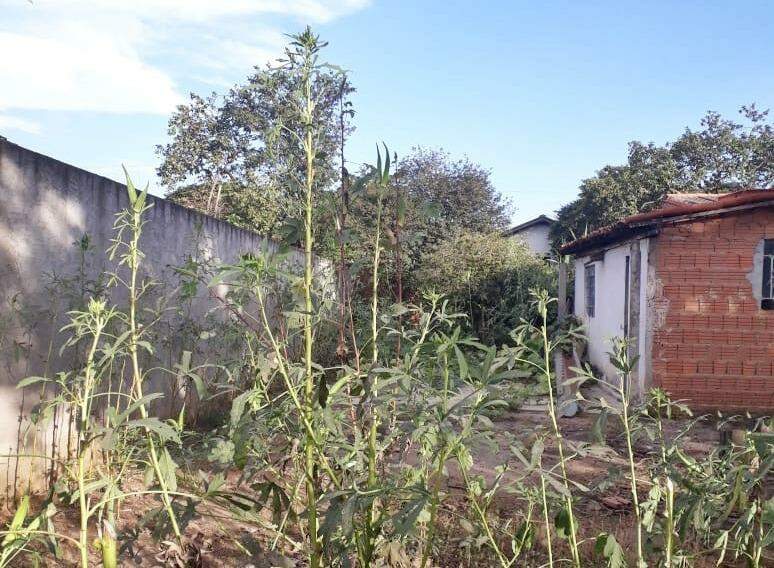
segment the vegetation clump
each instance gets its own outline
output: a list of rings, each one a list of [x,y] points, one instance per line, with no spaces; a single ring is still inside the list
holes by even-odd
[[[325,44],[308,29],[292,39],[275,79],[283,82],[286,113],[277,118],[274,135],[281,133],[289,206],[285,245],[300,244],[302,261],[293,263],[286,247],[265,247],[226,265],[209,265],[193,255],[178,270],[181,280],[177,306],[150,297],[154,283],[141,275],[145,195],[127,181],[130,207],[118,217],[112,257],[117,268],[105,286],[122,290],[118,302],[102,287],[70,315],[68,348],[77,350],[73,371],[23,380],[19,388],[47,385],[40,418],[73,417],[73,448],[51,456],[53,484],[47,496],[22,495],[0,538],[0,567],[65,555],[75,549],[79,566],[141,561],[138,542],[153,538],[154,561],[175,566],[200,566],[208,550],[197,528],[209,521],[232,546],[240,562],[334,566],[531,565],[685,566],[705,562],[742,561],[754,567],[765,566],[774,536],[774,506],[767,483],[774,460],[771,438],[747,434],[739,444],[694,456],[680,446],[700,420],[674,421],[689,410],[656,390],[644,402],[631,399],[626,388],[633,366],[624,343],[615,343],[609,357],[620,373],[618,386],[597,381],[589,367],[576,369],[577,383],[593,379],[606,392],[588,404],[599,412],[592,441],[574,436],[563,419],[554,356],[578,340],[582,332],[573,325],[554,326],[551,271],[518,245],[493,238],[489,225],[458,234],[414,259],[409,244],[430,234],[409,223],[413,190],[398,179],[401,165],[386,146],[378,148],[376,164],[341,179],[339,191],[325,195],[325,121],[320,119],[320,85],[346,85],[346,74],[320,60]],[[185,304],[201,285],[219,305],[212,329],[193,328],[179,360],[164,367],[157,356],[163,311],[186,314]],[[543,414],[503,430],[497,415],[513,405],[508,386],[527,380],[538,382],[546,396]],[[625,497],[617,518],[631,530],[637,545],[629,549],[616,529],[597,530],[590,504],[622,486]],[[324,234],[319,219],[326,214],[335,220],[332,242],[336,293],[320,274],[314,254]],[[609,467],[602,479],[578,479],[577,462],[597,456]],[[371,211],[370,229],[353,242],[351,210]],[[511,309],[507,317],[495,317],[486,309],[498,292]],[[415,262],[425,288],[402,278],[404,267]],[[206,426],[194,419],[194,405],[216,408]],[[218,209],[223,195],[221,181],[203,188]],[[139,502],[144,514],[128,516],[125,509]],[[616,433],[605,425],[610,415],[621,423]],[[221,350],[198,349],[210,337]],[[68,531],[66,511],[78,520]],[[168,385],[151,384],[157,376],[168,378]]]

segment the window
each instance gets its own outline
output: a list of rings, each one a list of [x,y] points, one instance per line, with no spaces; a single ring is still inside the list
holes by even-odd
[[[595,313],[595,264],[589,264],[585,266],[584,276],[585,290],[585,298],[586,314],[590,317],[594,317]]]
[[[765,310],[774,310],[774,239],[765,239],[763,248],[762,285],[761,308]]]

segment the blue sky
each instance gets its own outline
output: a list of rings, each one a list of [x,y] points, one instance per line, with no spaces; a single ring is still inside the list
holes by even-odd
[[[283,33],[296,32],[309,22],[330,44],[327,59],[351,70],[356,92],[357,128],[347,153],[353,161],[373,160],[375,142],[383,140],[400,155],[416,145],[442,147],[456,157],[466,156],[490,169],[497,189],[514,201],[514,223],[554,210],[575,196],[579,182],[606,164],[625,162],[627,142],[634,139],[662,143],[679,135],[686,126],[695,127],[708,108],[733,118],[741,105],[756,101],[763,108],[774,107],[774,43],[770,41],[774,3],[732,1],[612,2],[497,2],[341,0],[0,0],[0,133],[17,143],[119,180],[122,162],[136,178],[154,184],[155,144],[165,142],[168,113],[191,92],[222,91],[282,51]]]

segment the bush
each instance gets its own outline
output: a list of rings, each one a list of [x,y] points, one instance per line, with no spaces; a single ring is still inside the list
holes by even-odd
[[[536,288],[547,289],[552,296],[556,293],[556,274],[554,268],[546,261],[533,255],[524,244],[496,233],[490,234],[461,231],[421,256],[417,278],[422,286],[448,296],[455,307],[470,314],[470,325],[479,338],[488,342],[502,343],[508,340],[508,335],[522,320],[535,321],[537,314],[529,291]]]

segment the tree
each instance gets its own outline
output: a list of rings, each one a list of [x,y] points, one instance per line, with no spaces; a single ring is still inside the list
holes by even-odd
[[[388,233],[392,246],[400,245],[403,254],[400,259],[400,271],[408,276],[417,264],[423,251],[436,246],[461,231],[476,233],[493,233],[505,229],[509,223],[509,204],[495,188],[491,181],[489,171],[468,159],[454,160],[443,150],[434,150],[418,147],[399,161],[394,178],[395,196],[391,201],[392,219],[403,218],[399,234],[401,242],[397,242],[395,226]],[[406,284],[415,289],[421,286],[420,282],[409,277]]]
[[[181,204],[260,232],[271,231],[271,237],[285,220],[298,217],[303,202],[304,154],[296,133],[302,128],[293,101],[300,88],[299,78],[284,65],[260,67],[242,84],[235,85],[223,97],[214,93],[206,99],[192,93],[189,104],[180,105],[169,121],[169,142],[156,148],[163,161],[158,172],[172,199]],[[327,66],[315,75],[312,87],[314,100],[313,126],[319,134],[314,192],[329,190],[339,177],[338,146],[352,131],[350,123],[341,131],[339,116],[339,102],[342,98],[351,107],[348,100],[354,89],[348,82],[342,84],[340,71],[332,66]]]
[[[500,231],[509,225],[509,203],[497,192],[491,181],[489,171],[467,159],[453,160],[445,151],[415,148],[406,156],[398,159],[389,190],[384,197],[384,218],[388,220],[385,228],[384,245],[388,252],[382,266],[386,273],[382,281],[389,285],[393,300],[402,295],[397,288],[405,288],[406,295],[410,296],[422,286],[414,271],[423,252],[446,240],[461,230],[477,233],[491,233]],[[360,258],[368,258],[371,252],[366,235],[370,234],[374,215],[373,204],[368,200],[358,199],[354,195],[349,210],[349,260],[355,262]]]
[[[269,67],[255,71],[245,84],[234,86],[228,95],[225,109],[233,122],[250,134],[255,151],[248,162],[249,171],[258,172],[290,193],[297,192],[304,174],[304,154],[296,134],[302,126],[294,105],[294,97],[300,87],[298,78],[284,67]],[[316,173],[315,192],[330,189],[339,177],[338,158],[341,134],[339,118],[339,103],[341,99],[347,101],[354,89],[348,82],[342,84],[342,72],[329,65],[315,76],[312,86],[312,96],[315,101],[312,118],[314,128],[318,133],[318,148],[315,163]],[[343,134],[345,139],[353,130],[348,123]],[[289,205],[297,203],[293,199]]]
[[[272,236],[277,234],[285,211],[282,202],[283,193],[274,185],[268,182],[247,184],[240,181],[235,182],[227,181],[219,185],[220,192],[219,209],[215,216],[238,227],[253,231],[261,235]],[[177,203],[205,213],[209,212],[207,191],[198,184],[181,186],[168,193],[167,197]]]
[[[164,184],[171,188],[187,185],[196,188],[207,195],[204,212],[218,216],[222,188],[224,183],[244,179],[246,158],[249,151],[249,139],[225,116],[217,94],[213,93],[206,99],[191,93],[189,104],[179,106],[168,122],[168,134],[172,140],[165,146],[157,145],[157,151],[164,159],[158,170],[158,174]]]
[[[725,119],[715,112],[708,112],[701,122],[702,129],[695,132],[688,128],[675,142],[660,146],[635,141],[630,143],[627,164],[618,166],[604,166],[594,177],[584,180],[580,185],[578,198],[558,210],[558,221],[552,229],[552,237],[556,246],[569,241],[597,228],[613,223],[623,217],[656,207],[668,193],[685,192],[700,192],[719,193],[745,188],[767,188],[774,185],[774,130],[768,119],[768,111],[759,111],[753,105],[739,109],[745,120],[744,124]]]
[[[467,159],[453,160],[446,151],[416,147],[405,157],[400,160],[395,176],[394,182],[410,200],[419,203],[434,203],[439,210],[439,215],[434,217],[438,222],[432,232],[447,234],[452,227],[463,228],[476,232],[487,232],[506,228],[509,222],[508,211],[509,205],[495,189],[490,179],[490,172],[481,166]]]

